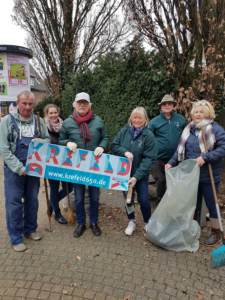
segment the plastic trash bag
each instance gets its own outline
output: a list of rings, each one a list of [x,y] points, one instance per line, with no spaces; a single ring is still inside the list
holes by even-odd
[[[200,227],[193,217],[196,207],[199,178],[200,169],[195,160],[189,159],[191,160],[185,160],[177,166],[166,171],[167,190],[156,209],[152,215],[147,225],[147,238],[153,243],[165,249],[176,251],[188,251],[193,252],[197,251],[199,247]]]

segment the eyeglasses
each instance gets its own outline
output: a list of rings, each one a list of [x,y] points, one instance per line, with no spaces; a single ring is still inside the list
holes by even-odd
[[[163,102],[162,101],[161,106],[164,105],[175,105],[175,103],[174,102],[166,101],[168,102]]]
[[[76,104],[80,105],[79,106],[83,105],[84,106],[88,106],[89,104],[89,102],[87,101],[76,101]]]

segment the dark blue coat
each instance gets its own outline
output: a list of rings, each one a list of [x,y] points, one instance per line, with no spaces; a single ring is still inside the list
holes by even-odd
[[[215,183],[220,183],[220,176],[222,165],[222,160],[225,156],[225,132],[223,128],[217,123],[213,121],[212,126],[216,141],[213,149],[206,153],[201,153],[199,145],[199,140],[195,128],[191,128],[190,135],[187,140],[185,146],[185,159],[194,159],[200,156],[207,162],[200,169],[200,183],[209,183],[210,179],[208,169],[208,163],[210,163],[212,167]],[[178,161],[177,156],[177,151],[168,163],[173,166],[177,165]]]

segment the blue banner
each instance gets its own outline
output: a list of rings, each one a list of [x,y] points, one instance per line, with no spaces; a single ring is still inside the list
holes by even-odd
[[[46,143],[42,143],[35,141],[30,144],[28,152],[28,156],[26,166],[26,172],[28,175],[50,179],[75,183],[93,186],[101,188],[126,191],[128,190],[128,181],[130,177],[131,165],[127,158],[108,154],[104,154],[100,157],[95,156],[93,151],[83,150],[85,149],[79,149],[75,152],[70,151],[67,147]]]

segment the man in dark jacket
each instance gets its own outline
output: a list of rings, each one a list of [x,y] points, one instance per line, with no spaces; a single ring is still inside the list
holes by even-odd
[[[157,160],[154,165],[152,169],[153,175],[157,183],[157,196],[159,202],[164,195],[166,188],[166,183],[164,166],[169,160],[173,155],[176,150],[181,134],[186,124],[185,118],[181,115],[175,112],[174,110],[176,103],[175,99],[170,95],[166,94],[162,99],[159,104],[160,110],[160,114],[151,120],[149,124],[149,128],[153,133],[156,139],[157,148],[158,152]]]
[[[60,131],[59,144],[67,146],[71,151],[75,152],[77,148],[79,148],[94,151],[94,155],[100,157],[106,148],[108,143],[108,137],[102,119],[92,112],[90,98],[89,94],[82,92],[77,94],[73,103],[74,111],[63,123]],[[74,231],[73,236],[78,239],[83,234],[86,229],[86,217],[84,205],[85,189],[85,184],[74,184],[75,199],[75,203],[77,219],[77,225]],[[88,185],[90,205],[89,210],[90,228],[95,236],[101,236],[101,230],[98,224],[99,191],[99,187],[89,186]]]

